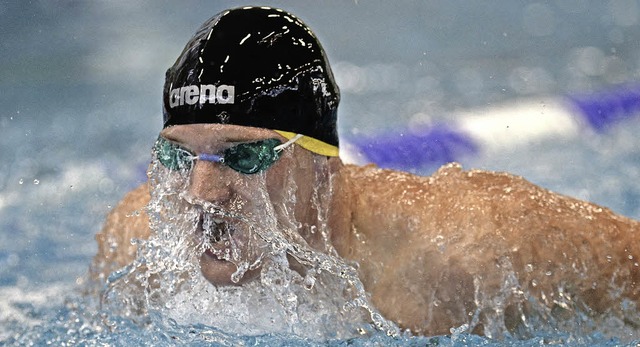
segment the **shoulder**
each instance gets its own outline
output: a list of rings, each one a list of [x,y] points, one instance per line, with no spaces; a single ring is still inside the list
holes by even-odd
[[[380,191],[393,191],[396,196],[399,192],[406,198],[410,197],[417,198],[422,195],[443,195],[453,197],[482,197],[490,195],[495,196],[509,195],[515,192],[540,196],[553,193],[535,185],[521,177],[507,173],[479,170],[464,170],[459,163],[450,163],[442,166],[430,176],[420,176],[405,172],[379,168],[374,165],[361,166],[345,165],[343,175],[356,192],[364,193],[372,190],[376,193]]]
[[[108,215],[102,229],[96,236],[96,240],[98,244],[98,252],[94,259],[92,267],[92,272],[94,276],[103,276],[118,268],[129,264],[134,258],[137,249],[135,245],[131,243],[131,239],[144,239],[148,238],[150,232],[149,223],[149,218],[146,212],[146,207],[150,199],[149,188],[146,182],[135,189],[129,192]]]
[[[103,232],[107,231],[116,232],[130,232],[134,229],[144,227],[148,228],[148,216],[146,212],[146,207],[150,199],[149,188],[146,182],[135,189],[127,193],[114,209],[108,215],[103,228]]]
[[[507,218],[525,215],[556,215],[561,212],[566,216],[581,214],[590,215],[596,211],[602,211],[609,215],[614,215],[609,211],[599,206],[555,193],[534,184],[521,177],[507,173],[478,170],[463,170],[458,163],[451,163],[443,166],[430,176],[419,176],[408,173],[378,168],[374,165],[362,166],[345,165],[342,173],[356,210],[386,212],[407,217],[428,216],[430,221],[435,221],[440,214],[448,218],[457,211],[463,212],[466,218],[486,217],[488,212],[498,219],[501,215]]]

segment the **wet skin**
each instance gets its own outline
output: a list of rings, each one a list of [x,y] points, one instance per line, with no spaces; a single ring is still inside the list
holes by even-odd
[[[456,165],[445,166],[430,177],[419,177],[406,173],[342,164],[338,158],[325,159],[295,145],[283,152],[281,159],[264,172],[269,201],[276,207],[292,203],[284,194],[285,188],[295,185],[295,218],[305,227],[299,231],[305,242],[322,251],[329,251],[316,234],[308,233],[308,227],[318,223],[318,215],[310,203],[314,187],[328,192],[328,223],[331,245],[340,256],[359,263],[359,275],[374,304],[388,318],[418,334],[447,334],[450,328],[466,323],[475,314],[488,317],[495,312],[491,299],[502,293],[526,292],[550,310],[559,307],[566,310],[585,309],[591,314],[618,313],[623,298],[638,303],[640,295],[640,273],[637,263],[640,256],[640,224],[599,206],[553,193],[513,175],[480,171],[464,171]],[[102,232],[98,234],[99,251],[94,261],[94,277],[103,276],[133,260],[136,248],[128,242],[132,237],[145,238],[150,234],[147,216],[124,218],[134,210],[141,210],[149,200],[148,186],[144,185],[131,193],[110,214]],[[247,189],[257,177],[241,174],[221,164],[197,160],[189,178],[188,193],[193,196],[222,206],[239,197],[246,202],[242,207],[243,213],[254,213],[262,208]],[[163,130],[162,135],[197,153],[219,153],[231,143],[281,137],[273,131],[240,126],[199,124],[176,126]],[[203,276],[216,285],[242,284],[254,278],[261,269],[248,273],[236,284],[229,279],[236,265],[219,259],[210,252],[200,257]],[[507,329],[519,325],[520,313],[529,314],[520,294],[509,294],[501,308]],[[474,332],[484,333],[480,323]]]
[[[257,189],[252,189],[253,181],[259,180],[261,174],[246,175],[221,164],[207,161],[196,160],[190,174],[188,190],[189,195],[201,200],[213,203],[225,210],[232,210],[236,213],[258,215],[264,208],[262,199],[258,199],[253,196]],[[288,140],[273,131],[264,129],[212,124],[210,125],[187,125],[170,127],[160,132],[162,136],[179,144],[197,154],[204,153],[221,153],[232,144],[275,138],[284,142]],[[297,168],[295,177],[313,176],[314,167],[312,154],[296,147],[290,147],[281,152],[281,157],[264,172],[269,202],[275,206],[291,204],[283,198],[282,192],[292,183],[285,181],[290,177],[286,174],[292,166]],[[217,285],[239,285],[254,278],[259,274],[259,268],[248,272],[236,283],[230,280],[231,274],[237,270],[233,263],[221,259],[209,251],[200,256],[200,264],[204,278]],[[241,246],[247,244],[246,239],[250,232],[230,219],[224,223],[232,224],[230,229],[235,230],[233,238]],[[302,206],[294,206],[296,219],[304,224],[314,224],[315,214]],[[298,185],[295,193],[297,201],[310,201],[313,191],[308,185]],[[250,253],[255,250],[245,248],[243,251]],[[214,249],[219,243],[212,242]]]
[[[256,178],[241,174],[224,165],[212,162],[196,160],[190,173],[188,189],[188,193],[197,199],[214,203],[224,209],[229,208],[228,204],[236,197],[240,197],[244,201],[251,202],[251,197],[242,184],[242,180],[250,180]],[[201,126],[187,125],[167,128],[161,132],[161,136],[177,143],[196,154],[207,153],[221,153],[232,143],[253,141],[276,137],[286,141],[279,135],[263,129],[254,129],[247,131],[233,127],[225,131],[221,131],[219,125]],[[258,274],[259,270],[250,271],[243,276],[238,283],[231,282],[231,276],[237,269],[234,263],[218,258],[212,251],[207,251],[200,256],[200,265],[203,276],[212,283],[219,285],[241,284],[254,278]],[[233,238],[244,244],[247,232],[234,232]],[[239,213],[248,213],[256,207],[243,204]],[[276,172],[282,171],[279,164],[271,168]],[[216,248],[216,243],[212,242],[212,246]],[[200,228],[199,232],[203,232]]]
[[[294,212],[295,219],[308,229],[317,223],[317,212],[307,204],[292,205],[289,198],[282,193],[295,182],[306,183],[297,185],[294,192],[296,201],[311,201],[315,186],[308,184],[308,177],[314,177],[318,168],[317,160],[312,153],[297,146],[290,146],[282,151],[279,159],[264,172],[251,175],[240,173],[222,164],[208,161],[196,160],[188,176],[187,194],[196,201],[210,202],[224,210],[246,215],[259,215],[265,209],[263,200],[255,197],[257,181],[264,175],[269,201],[273,206],[285,208],[290,207]],[[272,130],[230,125],[206,124],[174,126],[163,130],[161,136],[176,143],[194,153],[218,154],[234,144],[276,138],[284,143],[288,140]],[[122,206],[118,206],[109,218],[102,233],[98,235],[99,244],[103,245],[115,242],[122,245],[124,249],[114,253],[107,249],[99,248],[103,263],[114,262],[113,266],[123,266],[130,262],[135,250],[127,245],[126,238],[136,235],[145,239],[149,234],[146,214],[142,213],[138,221],[118,219],[119,209],[137,205],[137,210],[142,211],[144,204],[148,203],[148,187],[136,189],[126,200],[136,202]],[[210,250],[200,256],[200,265],[204,277],[215,285],[240,285],[254,278],[259,274],[260,268],[248,271],[238,282],[231,281],[231,276],[237,269],[236,265],[217,256]],[[246,225],[229,219],[221,221],[221,229],[232,230],[234,241],[241,247],[247,244],[249,232]],[[318,234],[302,233],[307,243],[312,246],[322,247]],[[240,251],[248,253],[252,261],[257,259],[260,249],[245,248]],[[212,248],[221,250],[226,247],[211,239]],[[205,233],[200,222],[196,236],[201,237]],[[338,158],[329,160],[319,159],[323,163],[337,162]],[[276,215],[282,214],[280,209],[275,208]],[[114,225],[121,225],[120,230],[113,229]]]

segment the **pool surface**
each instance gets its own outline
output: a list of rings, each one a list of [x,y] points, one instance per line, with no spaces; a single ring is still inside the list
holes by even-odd
[[[106,215],[126,192],[145,181],[151,148],[162,126],[161,97],[164,74],[199,24],[223,9],[247,3],[234,1],[140,2],[11,1],[0,3],[0,162],[0,344],[15,345],[303,345],[314,346],[326,343],[285,332],[246,334],[197,322],[178,322],[161,309],[144,326],[99,307],[97,302],[81,295],[86,286],[86,271],[97,248],[94,239]],[[340,135],[344,146],[387,136],[397,138],[457,123],[461,114],[511,105],[516,99],[541,108],[572,96],[586,97],[637,84],[640,79],[640,3],[633,1],[575,1],[522,3],[505,0],[489,3],[404,1],[400,4],[384,1],[333,1],[289,3],[263,0],[264,5],[283,7],[303,19],[318,35],[328,55],[341,90]],[[567,131],[551,122],[549,136],[533,136],[495,146],[482,145],[453,158],[466,167],[512,172],[553,191],[594,202],[626,216],[640,220],[640,114],[633,108],[621,118],[597,131],[581,123]],[[465,327],[454,327],[448,336],[392,338],[372,329],[359,337],[328,338],[330,345],[462,346],[467,345],[624,345],[640,338],[640,332],[622,328],[612,336],[575,327],[543,329],[523,339],[498,340],[467,334]],[[410,170],[427,176],[437,168],[437,162],[417,161]],[[495,126],[477,134],[496,131]]]

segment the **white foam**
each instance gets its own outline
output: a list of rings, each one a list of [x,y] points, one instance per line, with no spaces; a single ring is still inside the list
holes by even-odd
[[[152,189],[151,199],[148,209],[153,232],[149,239],[138,242],[138,255],[133,264],[111,277],[102,296],[103,305],[113,314],[138,315],[142,312],[150,312],[161,320],[170,319],[182,325],[203,324],[217,328],[229,333],[244,335],[289,334],[319,340],[355,337],[360,331],[373,329],[370,320],[382,331],[397,334],[397,327],[380,316],[370,303],[354,267],[329,251],[321,252],[310,247],[297,231],[301,224],[291,209],[295,204],[295,184],[293,180],[287,192],[288,196],[282,205],[274,206],[266,190],[265,175],[257,175],[235,182],[239,191],[252,192],[247,196],[237,196],[239,200],[224,206],[202,200],[190,195],[185,187],[189,180],[179,172],[172,172],[154,161],[149,172]],[[230,255],[223,258],[239,267],[248,266],[258,257],[262,267],[259,277],[239,287],[215,287],[205,280],[200,271],[199,256],[207,249],[224,255],[227,250]],[[203,211],[233,224],[234,234],[225,234],[215,247],[226,244],[224,250],[211,249],[207,238],[196,237],[199,217]],[[312,200],[318,211],[328,211],[325,205],[329,200],[318,191]],[[291,269],[288,256],[294,258],[307,269],[305,275]],[[326,233],[325,216],[319,215],[315,233]],[[140,284],[153,283],[148,290],[141,291]],[[247,205],[252,206],[249,213],[242,208]],[[331,250],[328,243],[323,249]]]
[[[11,325],[18,325],[22,327],[33,327],[44,323],[39,315],[33,313],[34,309],[40,311],[52,307],[60,305],[64,300],[66,294],[73,290],[69,284],[47,284],[49,285],[25,289],[19,286],[5,287],[0,287],[0,341],[7,339],[11,333],[11,330],[5,330]]]

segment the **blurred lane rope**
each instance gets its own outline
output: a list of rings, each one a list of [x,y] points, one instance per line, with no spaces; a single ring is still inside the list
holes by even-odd
[[[345,148],[341,155],[345,161],[358,164],[375,163],[381,167],[408,170],[435,167],[453,161],[457,161],[482,154],[498,153],[503,150],[525,145],[534,141],[540,141],[548,139],[568,139],[586,134],[606,134],[608,129],[623,121],[640,116],[640,84],[628,84],[615,86],[609,89],[592,93],[573,94],[562,97],[545,97],[521,99],[497,105],[454,113],[449,117],[450,123],[441,122],[422,127],[391,130],[373,135],[347,138]]]

